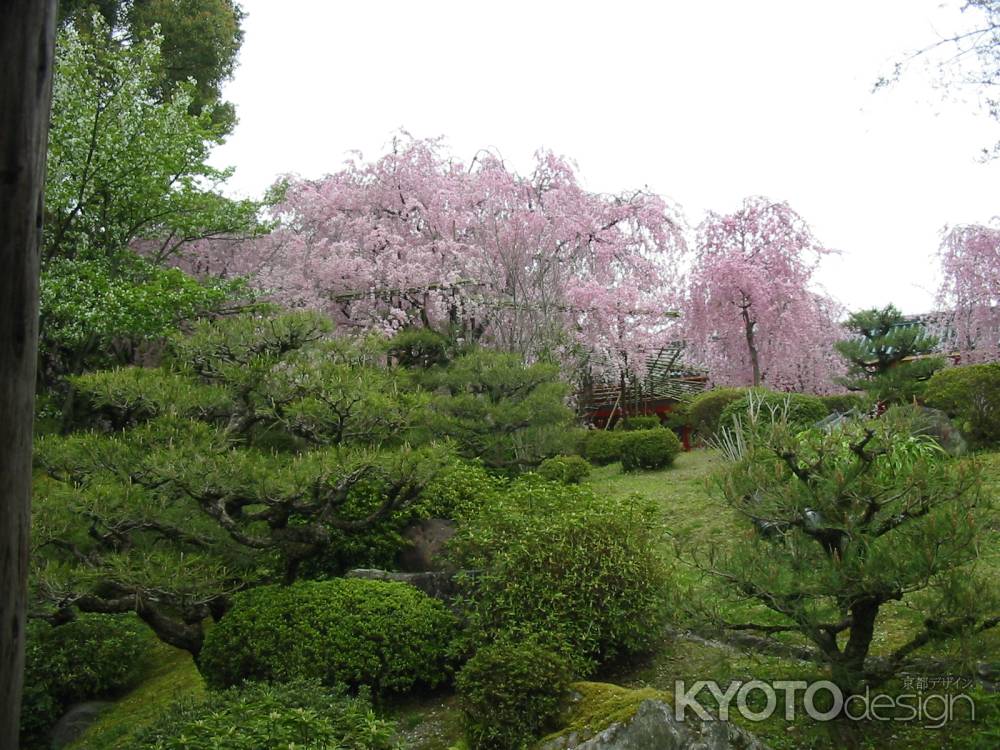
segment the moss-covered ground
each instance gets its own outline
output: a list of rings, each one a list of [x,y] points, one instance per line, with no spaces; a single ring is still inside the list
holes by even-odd
[[[96,722],[74,743],[70,746],[69,750],[129,750],[132,746],[131,740],[138,731],[148,726],[160,716],[172,702],[180,698],[201,695],[205,690],[205,685],[190,654],[157,641],[149,657],[144,676],[136,688],[126,694],[100,715]]]

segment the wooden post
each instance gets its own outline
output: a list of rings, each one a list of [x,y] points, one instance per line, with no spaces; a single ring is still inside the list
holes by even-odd
[[[56,0],[0,0],[0,749],[16,750],[23,677],[25,618],[27,587],[33,417],[37,355],[39,248],[43,206],[43,188],[50,103]]]

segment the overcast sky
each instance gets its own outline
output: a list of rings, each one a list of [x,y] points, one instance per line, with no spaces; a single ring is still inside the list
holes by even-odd
[[[240,124],[212,161],[238,168],[229,190],[235,194],[257,196],[282,172],[315,178],[337,170],[352,149],[377,158],[401,127],[418,137],[443,136],[455,156],[466,162],[481,147],[492,147],[517,171],[527,172],[538,147],[571,157],[586,188],[604,193],[647,187],[679,204],[693,227],[707,210],[734,211],[745,196],[758,194],[789,202],[812,226],[819,239],[843,254],[826,262],[819,278],[826,290],[852,309],[894,302],[910,313],[932,309],[937,282],[935,254],[944,225],[987,221],[1000,214],[1000,160],[980,164],[979,149],[1000,139],[1000,125],[979,113],[974,101],[946,101],[924,69],[916,68],[897,86],[873,95],[872,84],[897,58],[961,24],[957,0],[736,0],[640,2],[494,2],[240,0],[248,15],[239,67],[224,96],[236,104]]]

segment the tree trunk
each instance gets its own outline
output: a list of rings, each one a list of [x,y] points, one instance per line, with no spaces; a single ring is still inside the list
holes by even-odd
[[[758,352],[756,347],[754,334],[755,322],[751,321],[749,315],[749,305],[741,307],[741,313],[744,323],[745,333],[752,370],[753,386],[758,387],[761,383],[761,377]]]
[[[847,694],[853,694],[861,685],[864,679],[864,668],[874,633],[874,628],[880,607],[879,602],[872,597],[856,601],[850,608],[851,622],[848,639],[841,658],[833,664],[833,681]]]
[[[37,358],[39,250],[43,203],[43,187],[51,88],[55,0],[4,0],[0,8],[0,676],[0,747],[10,750],[18,748],[18,728],[23,678],[30,503],[33,412]]]

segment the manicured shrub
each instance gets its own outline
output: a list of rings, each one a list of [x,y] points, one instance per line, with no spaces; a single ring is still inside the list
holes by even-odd
[[[546,634],[571,649],[575,665],[581,673],[618,656],[644,652],[661,638],[665,601],[666,565],[660,552],[662,527],[660,512],[655,504],[639,497],[619,498],[599,494],[587,486],[555,484],[529,474],[493,499],[489,507],[461,520],[456,536],[449,542],[449,556],[458,569],[476,571],[475,575],[460,576],[461,601],[468,626],[463,635],[468,647],[490,642],[506,631],[522,629]]]
[[[615,429],[618,429],[626,431],[645,430],[653,429],[661,427],[661,421],[659,417],[655,415],[638,415],[624,418],[615,425]]]
[[[848,393],[846,394],[836,394],[820,396],[819,398],[823,403],[828,414],[844,414],[855,410],[861,412],[865,412],[869,407],[866,397],[855,393]]]
[[[661,422],[661,426],[665,428],[680,431],[691,426],[692,419],[689,411],[691,402],[683,401],[674,404],[670,410],[664,416]]]
[[[81,614],[77,619],[57,627],[42,623],[32,623],[28,630],[25,667],[25,687],[21,717],[21,732],[26,738],[40,735],[53,725],[63,711],[72,703],[114,694],[130,686],[139,676],[143,661],[153,642],[149,629],[135,617],[125,615]]]
[[[377,694],[406,691],[417,684],[436,686],[449,676],[447,653],[454,633],[454,619],[442,603],[405,584],[357,579],[335,579],[327,581],[300,582],[289,586],[261,586],[236,595],[232,610],[208,632],[198,666],[211,687],[229,687],[245,680],[286,681],[300,678],[315,679],[329,686],[344,683],[352,686],[367,685]]]
[[[976,448],[1000,444],[1000,363],[990,363],[955,367],[939,371],[930,378],[923,395],[924,403],[931,407],[940,409],[956,420],[957,425],[971,445]]]
[[[565,655],[534,635],[517,634],[505,637],[480,649],[457,675],[456,686],[464,716],[467,736],[472,750],[508,750],[527,746],[548,728],[559,713],[561,702],[572,678],[571,663]]]
[[[606,465],[620,460],[621,440],[623,433],[607,430],[593,430],[587,432],[583,445],[582,455],[589,463],[597,465]]]
[[[704,439],[712,436],[719,429],[722,413],[727,405],[745,396],[747,388],[714,388],[697,395],[689,404],[687,410],[691,426],[697,435]]]
[[[505,480],[491,473],[479,461],[456,460],[441,471],[431,480],[422,492],[419,499],[411,508],[411,516],[421,518],[441,518],[454,519],[464,508],[477,506],[505,485]]]
[[[828,410],[820,397],[808,394],[779,392],[762,389],[753,389],[752,393],[762,401],[762,408],[784,409],[787,402],[787,416],[790,424],[801,429],[810,427],[828,415]],[[719,427],[731,428],[734,423],[734,418],[738,416],[742,418],[746,413],[749,405],[749,396],[746,392],[742,397],[727,404],[720,417]]]
[[[586,460],[579,456],[555,456],[542,462],[537,469],[537,473],[547,480],[559,482],[566,484],[578,484],[588,478],[591,472],[591,466]]]
[[[136,750],[321,750],[395,750],[393,724],[376,716],[366,695],[348,696],[342,688],[330,688],[314,682],[299,681],[282,685],[250,683],[223,691],[209,692],[205,698],[182,701],[176,704],[147,729],[143,730],[130,746]]]
[[[628,432],[622,436],[621,455],[622,467],[624,471],[650,470],[660,469],[672,464],[676,456],[682,449],[681,443],[672,430],[657,429]]]

